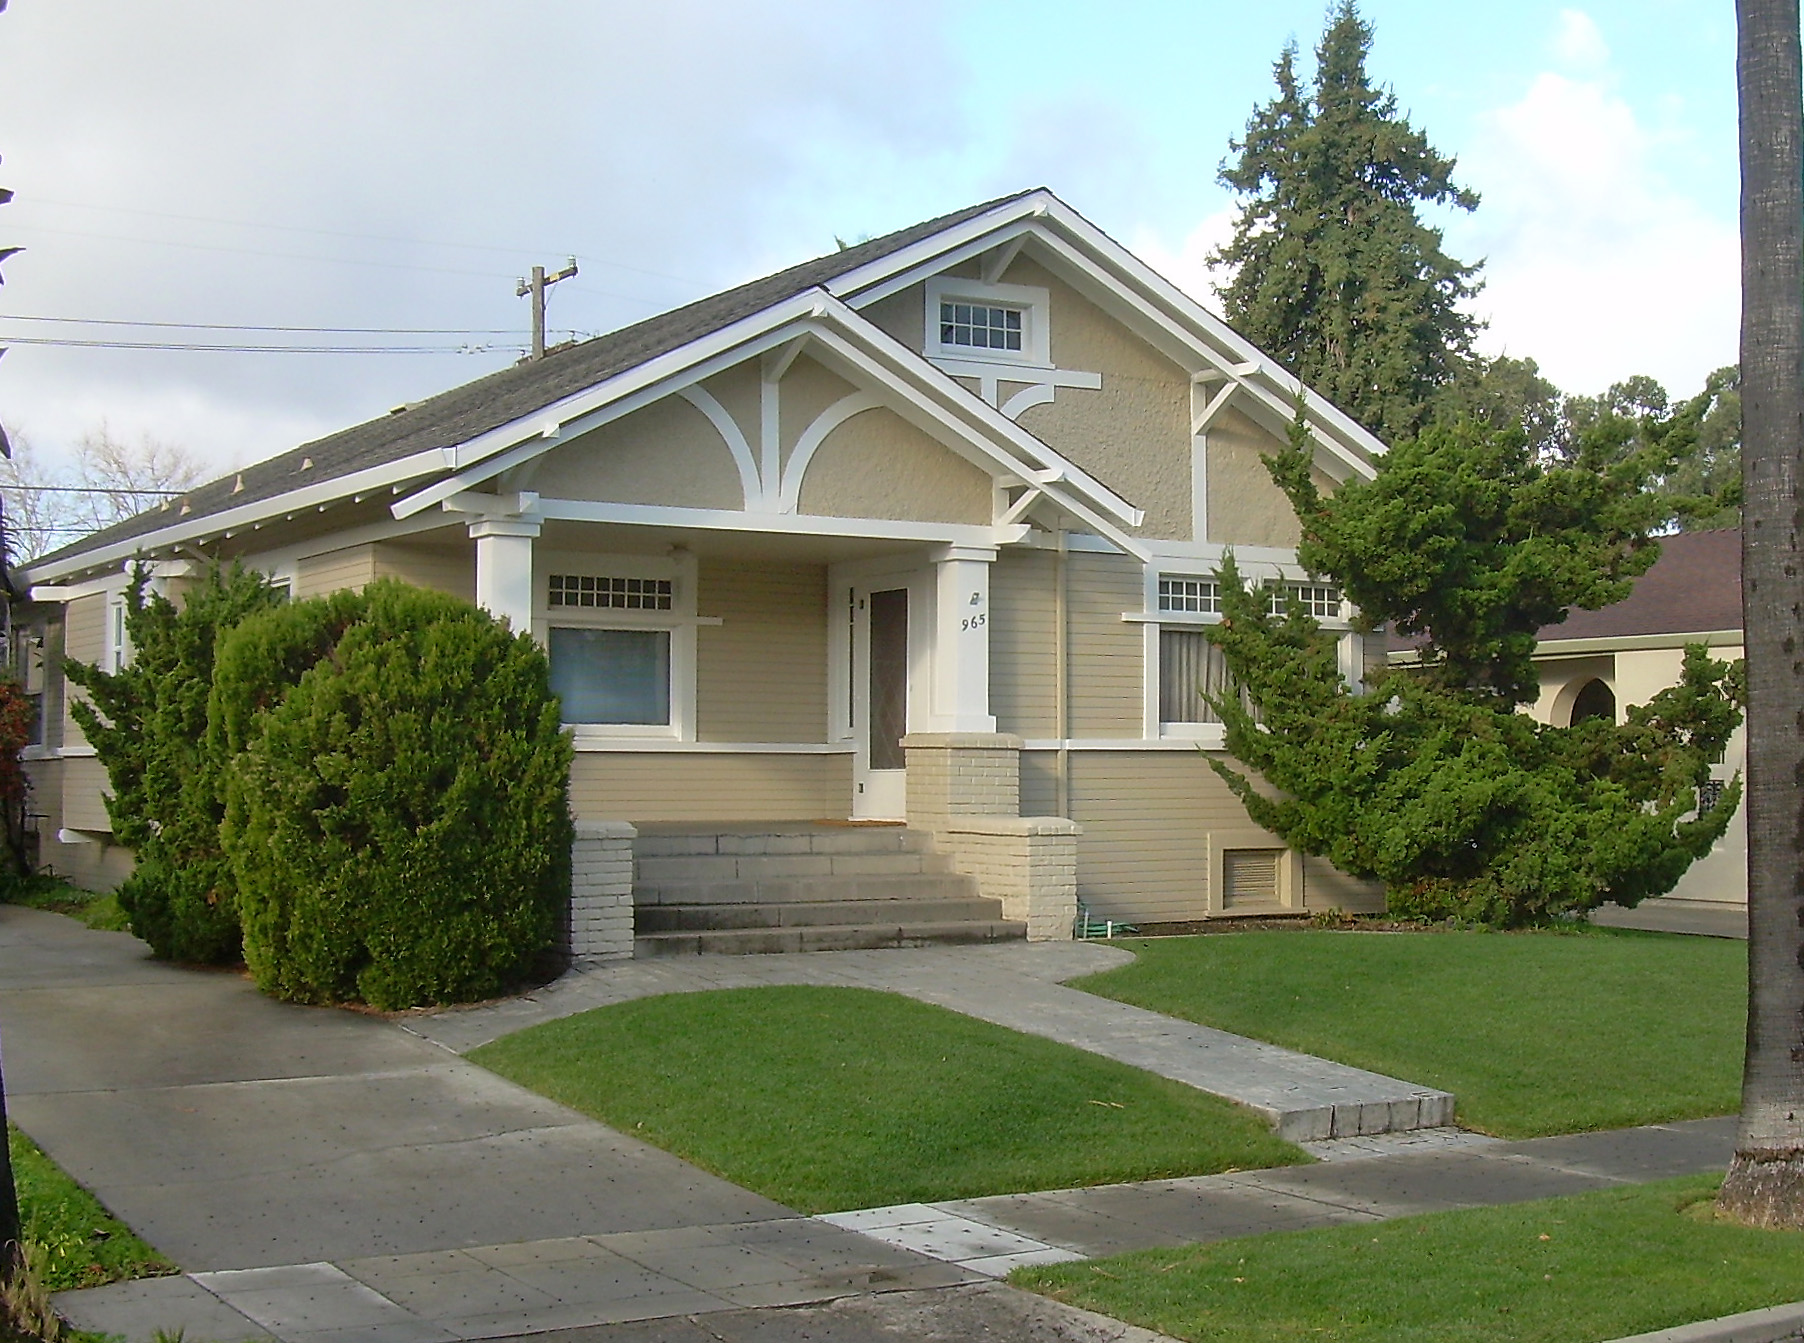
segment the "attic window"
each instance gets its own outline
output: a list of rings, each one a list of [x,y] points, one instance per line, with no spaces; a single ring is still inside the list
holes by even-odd
[[[1021,309],[958,301],[941,301],[940,306],[940,342],[942,346],[1022,352],[1023,348],[1024,315]]]
[[[668,611],[673,609],[674,584],[672,580],[634,577],[554,574],[549,575],[548,606],[552,608],[579,608],[625,610]]]
[[[1317,619],[1338,619],[1341,614],[1342,596],[1338,587],[1318,584],[1285,584],[1282,589],[1272,594],[1270,609],[1273,615],[1284,615],[1294,602],[1300,610]]]

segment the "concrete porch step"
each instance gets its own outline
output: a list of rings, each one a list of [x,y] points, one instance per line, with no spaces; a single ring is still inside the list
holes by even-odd
[[[930,836],[897,823],[762,822],[640,823],[634,851],[642,858],[729,856],[765,856],[807,854],[859,854],[928,853],[932,848]]]
[[[1026,924],[1001,920],[957,921],[880,925],[824,925],[790,928],[757,928],[688,932],[649,933],[635,937],[635,957],[647,957],[710,954],[771,954],[993,942],[1025,939]]]
[[[875,926],[892,927],[959,922],[992,923],[1000,918],[1000,901],[980,898],[923,898],[875,900],[837,900],[756,904],[647,904],[636,907],[635,930],[641,934],[835,926]]]
[[[705,881],[763,881],[801,878],[939,874],[952,872],[949,858],[937,853],[917,851],[851,852],[815,852],[646,856],[642,847],[636,855],[637,880],[647,885]]]
[[[910,874],[776,878],[760,880],[638,880],[633,889],[635,906],[662,905],[737,905],[969,898],[976,896],[976,881],[967,875],[952,873],[916,873]]]

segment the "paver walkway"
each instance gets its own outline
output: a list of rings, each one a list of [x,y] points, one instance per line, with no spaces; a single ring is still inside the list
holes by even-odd
[[[896,992],[1002,1026],[1075,1046],[1240,1102],[1265,1116],[1280,1136],[1298,1142],[1445,1126],[1453,1120],[1454,1098],[1447,1093],[1183,1021],[1065,987],[1062,981],[1124,964],[1132,953],[1091,942],[1019,943],[742,957],[670,957],[603,964],[569,973],[540,992],[496,1005],[420,1015],[404,1021],[406,1027],[459,1053],[525,1027],[600,1006],[658,994],[784,984],[853,986]]]

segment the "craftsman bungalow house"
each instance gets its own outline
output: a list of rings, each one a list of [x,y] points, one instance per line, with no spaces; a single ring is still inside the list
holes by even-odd
[[[25,570],[41,656],[29,668],[43,705],[42,741],[29,752],[44,862],[90,885],[117,881],[131,859],[110,843],[102,770],[68,714],[60,657],[117,663],[126,650],[121,599],[134,560],[177,589],[198,558],[236,557],[286,583],[298,598],[391,575],[468,597],[544,642],[577,747],[570,794],[574,815],[637,843],[640,872],[698,850],[670,844],[673,830],[709,835],[704,853],[783,849],[783,826],[832,821],[847,844],[861,821],[905,821],[939,866],[965,874],[1035,936],[1069,936],[1074,891],[1096,916],[1147,923],[1373,902],[1377,893],[1291,851],[1252,823],[1207,765],[1222,731],[1198,691],[1221,671],[1200,630],[1219,615],[1214,573],[1225,550],[1344,634],[1343,669],[1357,678],[1364,658],[1339,594],[1295,566],[1295,519],[1259,459],[1283,439],[1301,401],[1323,487],[1369,473],[1382,444],[1045,190],[1031,190],[877,238],[484,378],[245,469],[35,562]]]

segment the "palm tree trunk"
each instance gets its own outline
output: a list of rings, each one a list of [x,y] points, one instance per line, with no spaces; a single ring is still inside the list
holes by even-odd
[[[1767,1227],[1804,1227],[1804,807],[1804,556],[1804,520],[1799,514],[1804,455],[1804,112],[1801,108],[1799,0],[1738,0],[1743,315],[1741,353],[1744,441],[1744,623],[1748,672],[1749,1012],[1741,1119],[1736,1153],[1721,1193],[1721,1206],[1742,1220]]]

